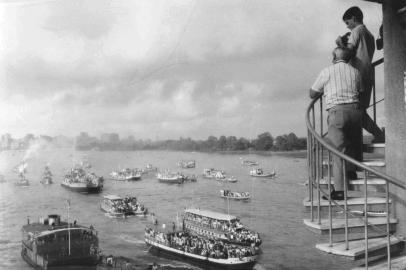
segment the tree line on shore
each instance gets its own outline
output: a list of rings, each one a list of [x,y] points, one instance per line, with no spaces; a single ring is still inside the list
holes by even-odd
[[[306,149],[307,142],[307,138],[299,138],[293,133],[280,135],[275,138],[268,132],[265,132],[258,135],[257,138],[250,140],[242,137],[238,138],[235,136],[221,136],[218,138],[214,136],[210,136],[205,140],[193,140],[190,138],[181,138],[177,140],[160,140],[156,141],[146,140],[122,140],[114,142],[87,141],[76,138],[76,149],[79,150],[160,150],[187,151],[200,151],[204,152],[225,151],[244,151],[248,150],[261,151],[281,151],[302,150]]]

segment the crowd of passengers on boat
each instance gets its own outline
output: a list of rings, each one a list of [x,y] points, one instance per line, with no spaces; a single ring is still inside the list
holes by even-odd
[[[117,212],[122,213],[133,212],[139,212],[137,211],[143,212],[146,210],[145,209],[144,205],[139,203],[136,198],[137,197],[131,197],[127,196],[123,198],[123,200],[112,201],[112,206]]]
[[[209,218],[203,217],[189,213],[185,213],[184,220],[190,221],[208,228],[213,229],[220,230],[226,232],[225,237],[232,241],[254,244],[255,246],[259,246],[261,243],[260,235],[256,232],[254,233],[244,228],[242,224],[237,220],[230,221],[214,220]]]
[[[181,250],[185,252],[216,259],[240,258],[253,256],[256,255],[256,251],[254,247],[247,247],[237,246],[225,243],[219,240],[210,239],[206,239],[190,234],[186,232],[178,232],[170,233],[166,234],[162,232],[157,232],[151,228],[146,228],[146,237],[150,237],[164,245]]]
[[[83,182],[97,184],[100,177],[93,173],[87,173],[84,169],[80,168],[72,168],[70,174],[66,175],[65,178],[69,183],[74,183]]]

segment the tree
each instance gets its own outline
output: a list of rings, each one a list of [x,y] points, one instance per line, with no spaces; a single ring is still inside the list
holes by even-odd
[[[269,150],[272,148],[273,144],[273,138],[269,132],[265,132],[263,133],[258,135],[257,138],[253,143],[256,150],[265,151]]]

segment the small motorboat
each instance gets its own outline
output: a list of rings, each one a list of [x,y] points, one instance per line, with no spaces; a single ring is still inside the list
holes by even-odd
[[[247,200],[251,199],[251,196],[249,192],[235,192],[228,190],[220,190],[221,197],[224,198],[236,200]]]
[[[264,172],[263,169],[259,168],[255,169],[254,169],[250,171],[250,175],[253,177],[254,177],[271,178],[272,177],[276,176],[276,172],[275,171],[269,172]]]

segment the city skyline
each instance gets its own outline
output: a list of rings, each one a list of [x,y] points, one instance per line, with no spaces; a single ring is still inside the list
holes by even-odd
[[[83,130],[98,137],[103,133],[117,133],[124,137],[133,135],[142,139],[176,139],[180,137],[199,139],[220,135],[253,138],[258,134],[268,131],[273,135],[294,133],[301,137],[306,135],[304,117],[306,107],[309,102],[308,90],[320,70],[331,63],[331,53],[336,37],[348,31],[342,21],[342,13],[350,6],[359,5],[365,14],[365,24],[376,37],[382,19],[380,6],[352,0],[281,1],[172,1],[28,0],[7,1],[1,0],[0,5],[2,24],[0,36],[0,124],[3,132],[22,138],[26,133],[74,136]],[[377,52],[375,58],[380,56],[382,52]]]

